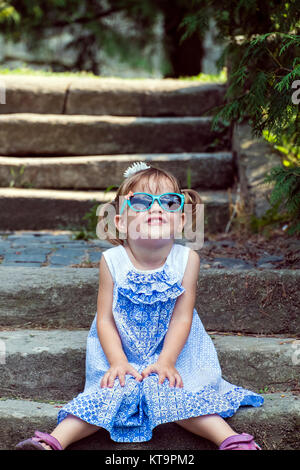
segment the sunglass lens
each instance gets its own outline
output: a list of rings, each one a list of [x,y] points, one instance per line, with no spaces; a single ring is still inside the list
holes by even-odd
[[[172,211],[178,210],[181,205],[181,199],[178,195],[174,194],[167,194],[163,196],[161,196],[160,200],[162,205],[165,210]]]
[[[149,207],[152,201],[152,200],[151,196],[147,196],[146,194],[136,194],[130,198],[130,202],[131,206],[134,210],[139,211],[147,210]]]

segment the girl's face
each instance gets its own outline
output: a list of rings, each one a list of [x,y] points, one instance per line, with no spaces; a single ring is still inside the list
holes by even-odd
[[[171,239],[180,236],[185,222],[185,214],[180,210],[175,212],[171,212],[166,210],[160,206],[156,199],[152,206],[149,210],[141,211],[135,211],[127,205],[122,215],[115,215],[115,222],[119,230],[126,233],[128,239]],[[150,194],[157,195],[169,192],[176,192],[170,184],[165,184],[158,188],[159,192],[152,192],[150,188],[143,188],[138,185],[134,188],[133,192],[146,192]]]

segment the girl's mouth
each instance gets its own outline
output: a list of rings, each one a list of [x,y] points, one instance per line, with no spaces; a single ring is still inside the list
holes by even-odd
[[[164,223],[163,219],[161,218],[163,217],[156,217],[152,216],[154,217],[149,217],[147,221],[148,224],[151,225],[160,225]]]

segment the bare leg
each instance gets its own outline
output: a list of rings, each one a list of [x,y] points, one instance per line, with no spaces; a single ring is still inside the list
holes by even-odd
[[[189,431],[213,442],[218,446],[227,438],[234,435],[238,434],[233,430],[223,418],[216,414],[212,415],[205,415],[196,417],[192,417],[187,419],[176,421],[174,422]]]
[[[69,414],[63,421],[62,420],[50,435],[54,437],[58,440],[64,450],[70,444],[86,437],[98,431],[100,427],[88,423],[73,415]],[[51,450],[51,447],[41,442],[41,443],[47,450]]]

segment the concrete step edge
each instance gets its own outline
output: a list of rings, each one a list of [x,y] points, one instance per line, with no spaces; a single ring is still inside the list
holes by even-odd
[[[64,124],[69,122],[75,124],[88,123],[86,124],[96,123],[100,123],[129,125],[135,122],[146,125],[149,124],[182,123],[192,124],[196,123],[203,124],[212,123],[213,118],[210,116],[162,116],[158,117],[154,116],[119,116],[111,114],[101,115],[77,114],[56,114],[32,113],[26,112],[22,113],[16,112],[17,113],[0,114],[0,122],[2,125],[6,123],[14,124],[15,123],[25,123],[34,124],[39,122],[44,123]]]
[[[0,148],[0,155],[72,155],[98,155],[129,153],[203,152],[230,149],[230,143],[229,128],[225,126],[212,130],[212,117],[165,117],[155,118],[105,115],[101,116],[85,115],[53,115],[22,113],[18,114],[0,114],[1,135]]]
[[[9,155],[11,156],[0,155],[0,165],[5,164],[32,164],[37,163],[43,165],[53,162],[54,163],[82,163],[98,161],[102,163],[108,162],[113,163],[121,162],[123,163],[139,161],[152,163],[157,162],[174,161],[182,163],[183,162],[189,162],[193,159],[199,161],[206,159],[209,159],[219,161],[233,160],[233,152],[227,151],[218,151],[216,152],[196,152],[166,153],[152,154],[148,153],[140,154],[130,154],[96,155],[66,156],[62,155],[52,156],[31,156],[19,156]]]
[[[25,398],[44,399],[51,399],[52,395],[59,399],[69,399],[83,389],[85,377],[85,366],[86,344],[88,330],[24,330],[20,329],[12,331],[0,331],[0,342],[2,353],[2,366],[0,370],[0,396],[16,396]],[[299,362],[296,349],[300,347],[300,340],[286,337],[258,337],[216,334],[210,334],[216,348],[222,371],[222,376],[231,383],[253,390],[257,393],[263,390],[275,391],[299,389],[299,378],[298,374]],[[55,363],[55,373],[53,373],[53,363]]]
[[[288,393],[282,394],[263,394],[264,400],[262,407],[242,407],[230,418],[226,419],[236,432],[246,432],[254,435],[257,443],[265,450],[299,450],[299,441],[297,431],[300,420],[299,396]],[[22,400],[0,400],[0,434],[1,450],[13,450],[15,445],[20,441],[31,437],[36,429],[50,433],[55,427],[60,404],[53,404]],[[137,450],[141,449],[150,450],[158,449],[173,450],[187,449],[191,450],[204,449],[217,449],[214,445],[196,435],[185,430],[175,423],[165,423],[153,429],[153,438],[149,442],[135,443],[117,443],[111,440],[108,431],[101,429],[95,434],[69,447],[69,449]],[[170,442],[169,435],[173,435]]]
[[[98,203],[98,215],[102,204],[110,202],[115,198],[116,191],[106,192],[102,190],[68,190],[16,188],[0,188],[0,211],[1,215],[0,230],[30,230],[53,229],[71,229],[80,230],[89,223],[83,217]],[[204,207],[204,219],[199,218],[197,223],[199,232],[203,219],[204,229],[211,233],[223,231],[229,219],[229,211],[230,201],[236,201],[236,195],[231,192],[231,198],[226,190],[202,190],[195,189],[200,194]],[[195,230],[186,236],[195,236]]]
[[[195,307],[206,329],[214,331],[268,334],[281,334],[285,336],[299,334],[299,311],[300,299],[299,284],[300,270],[252,269],[240,270],[212,269],[210,270],[200,270]],[[34,327],[67,328],[71,325],[75,328],[89,327],[96,311],[97,294],[99,283],[99,268],[66,268],[54,269],[46,266],[41,269],[29,267],[5,267],[0,265],[0,324],[4,327]],[[270,284],[272,288],[272,297],[270,293]]]
[[[116,191],[94,190],[84,190],[54,189],[34,188],[0,187],[0,198],[8,197],[7,198],[19,197],[28,199],[29,198],[53,199],[57,200],[61,199],[66,200],[74,199],[91,201],[93,199],[103,202],[108,202],[114,199],[116,195]],[[203,199],[205,203],[210,203],[214,204],[223,203],[228,203],[229,198],[228,191],[223,189],[216,190],[203,189],[195,188],[195,189]],[[236,193],[232,193],[232,198],[236,197]]]
[[[148,164],[170,172],[177,177],[182,187],[186,185],[188,171],[190,171],[190,188],[200,187],[208,189],[223,189],[233,185],[234,169],[233,156],[232,152],[198,153],[186,153],[174,154],[146,154],[77,156],[39,157],[28,157],[0,156],[0,187],[10,187],[12,180],[14,187],[26,188],[30,187],[44,189],[73,189],[77,190],[92,189],[102,190],[112,185],[118,186],[124,178],[124,172],[132,162],[144,162]]]
[[[124,172],[132,162],[143,162],[174,174],[178,179],[182,187],[186,185],[188,170],[191,178],[190,183],[191,188],[200,187],[204,189],[223,189],[233,186],[234,168],[233,156],[231,152],[220,152],[206,153],[188,153],[152,155],[104,155],[48,157],[17,157],[9,156],[0,157],[0,187],[10,187],[13,180],[13,186],[22,188],[61,189],[89,190],[93,189],[102,190],[112,185],[119,186],[124,177]]]
[[[170,113],[177,115],[184,115],[189,114],[200,115],[221,104],[226,90],[226,85],[222,83],[215,83],[192,81],[186,81],[170,79],[147,79],[137,80],[97,77],[99,78],[61,77],[44,77],[4,75],[0,75],[2,83],[4,83],[6,91],[6,104],[1,106],[0,113],[26,112],[82,114],[154,115]]]

